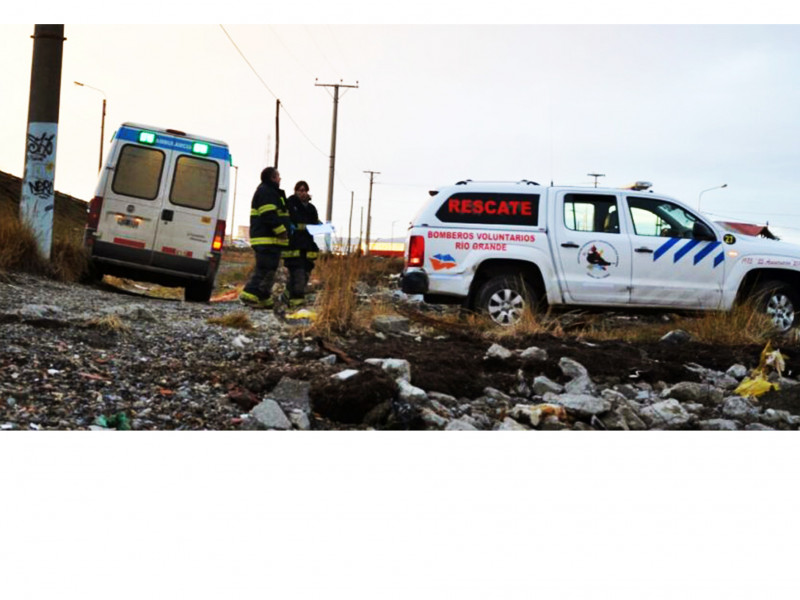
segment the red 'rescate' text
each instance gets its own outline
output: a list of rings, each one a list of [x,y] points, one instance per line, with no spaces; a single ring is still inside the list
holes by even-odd
[[[529,201],[507,200],[498,201],[494,200],[464,199],[452,198],[448,200],[448,209],[449,213],[468,214],[515,215],[528,216],[532,216],[532,205]]]

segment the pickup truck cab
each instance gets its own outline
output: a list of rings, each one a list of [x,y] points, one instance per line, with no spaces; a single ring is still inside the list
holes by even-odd
[[[467,180],[435,191],[411,223],[407,239],[402,288],[406,293],[423,294],[428,303],[456,303],[484,313],[501,326],[517,323],[525,310],[543,305],[634,307],[698,310],[729,310],[738,302],[754,298],[781,332],[797,325],[800,308],[800,247],[791,244],[731,233],[679,201],[650,191],[651,183],[639,182],[626,188],[547,187],[525,180],[514,183],[482,183]]]

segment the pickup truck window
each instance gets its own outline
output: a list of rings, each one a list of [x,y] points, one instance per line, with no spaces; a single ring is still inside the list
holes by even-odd
[[[636,235],[642,236],[692,238],[695,224],[699,221],[695,216],[676,205],[666,201],[652,198],[628,197],[628,203]]]
[[[616,197],[611,196],[588,194],[566,194],[564,202],[564,221],[566,228],[573,231],[586,232],[619,233],[619,216]]]

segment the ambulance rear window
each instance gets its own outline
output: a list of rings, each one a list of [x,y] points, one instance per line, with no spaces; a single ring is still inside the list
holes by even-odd
[[[538,222],[539,202],[539,195],[466,192],[452,195],[442,204],[436,214],[437,218],[446,223],[459,223],[495,225],[536,226]]]
[[[153,200],[157,197],[160,185],[165,155],[162,151],[156,149],[127,144],[122,148],[118,159],[112,184],[112,191],[117,194],[148,200]]]
[[[173,204],[206,211],[210,210],[214,207],[218,180],[219,166],[217,162],[186,155],[182,155],[177,158],[170,196],[170,200]]]

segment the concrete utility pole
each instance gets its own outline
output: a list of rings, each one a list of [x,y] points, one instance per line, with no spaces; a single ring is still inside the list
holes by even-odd
[[[331,144],[327,205],[326,210],[326,222],[330,223],[332,220],[332,209],[334,184],[335,162],[336,139],[338,114],[339,90],[340,87],[347,88],[358,88],[358,82],[354,85],[348,85],[340,83],[336,84],[324,84],[314,83],[318,87],[334,87],[333,118]]]
[[[364,212],[364,208],[362,205],[360,208],[360,224],[359,229],[358,252],[361,256],[363,237],[363,230]]]
[[[64,29],[62,25],[35,25],[29,105],[25,165],[21,196],[20,209],[22,221],[31,227],[36,236],[38,246],[43,256],[49,259],[51,254],[54,205],[54,183],[61,80]]]
[[[366,243],[365,254],[369,255],[370,234],[371,226],[371,211],[372,195],[373,183],[374,175],[379,174],[381,172],[369,171],[363,171],[366,173],[370,174],[370,183],[368,204],[367,217]]]

